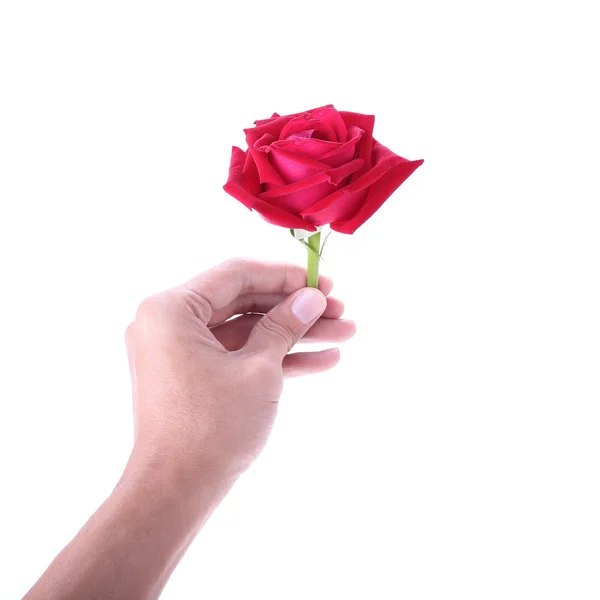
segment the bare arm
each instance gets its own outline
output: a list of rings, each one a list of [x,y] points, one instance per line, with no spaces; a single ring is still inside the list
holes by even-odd
[[[208,476],[191,489],[182,471],[179,475],[173,466],[159,457],[151,459],[133,454],[121,479],[112,494],[90,519],[75,538],[57,557],[35,586],[26,596],[27,600],[127,598],[132,600],[158,597],[172,572],[197,533],[229,489],[229,485]]]
[[[337,350],[292,354],[288,353],[297,341],[340,342],[354,335],[354,323],[340,319],[344,307],[339,300],[326,298],[333,284],[323,277],[321,291],[301,290],[307,273],[298,267],[234,260],[200,275],[188,283],[143,301],[126,337],[132,377],[135,437],[133,452],[114,491],[26,595],[25,600],[156,599],[194,537],[235,482],[261,452],[273,424],[284,377],[319,372],[333,367],[340,357]]]

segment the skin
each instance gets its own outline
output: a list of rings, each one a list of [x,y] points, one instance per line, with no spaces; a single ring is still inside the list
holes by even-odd
[[[125,335],[132,379],[134,419],[134,446],[122,475],[113,492],[65,549],[60,553],[26,596],[26,600],[114,599],[156,599],[195,536],[241,474],[254,462],[266,443],[275,419],[284,378],[321,372],[334,367],[340,359],[338,348],[317,352],[289,353],[298,341],[338,343],[351,338],[355,330],[353,322],[341,319],[344,307],[340,300],[328,297],[333,283],[326,276],[320,279],[319,290],[305,288],[306,270],[290,265],[233,259],[201,274],[182,285],[144,300]]]

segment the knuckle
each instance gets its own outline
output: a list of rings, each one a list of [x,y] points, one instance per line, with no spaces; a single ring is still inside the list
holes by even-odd
[[[236,271],[243,272],[249,261],[246,259],[238,257],[234,257],[226,260],[220,265],[224,270],[231,271]]]
[[[283,324],[274,320],[273,318],[266,314],[255,326],[262,332],[272,337],[276,337],[284,343],[287,349],[288,353],[294,344],[295,337],[290,328]]]
[[[159,313],[164,311],[164,299],[162,294],[154,294],[147,297],[140,302],[136,314],[136,320],[144,320],[148,317],[152,317]]]
[[[191,289],[181,290],[181,301],[184,306],[191,311],[194,316],[201,321],[207,323],[210,319],[212,315],[212,307],[209,301],[201,292]]]
[[[152,317],[161,310],[162,303],[158,295],[153,295],[143,299],[140,303],[137,309],[136,314],[136,321],[145,321],[147,318]]]
[[[139,305],[136,313],[136,317],[135,321],[145,326],[152,325],[161,322],[170,317],[174,314],[174,308],[179,304],[179,294],[169,291],[152,295],[144,299]]]

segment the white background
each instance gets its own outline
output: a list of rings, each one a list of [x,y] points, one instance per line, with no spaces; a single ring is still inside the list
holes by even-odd
[[[375,136],[399,154],[426,162],[369,222],[352,237],[334,234],[328,243],[325,265],[359,330],[334,372],[287,385],[273,439],[258,463],[242,478],[200,535],[167,586],[163,598],[259,599],[597,599],[600,595],[600,292],[597,272],[600,263],[598,33],[591,2],[316,2],[37,2],[4,0],[0,5],[0,486],[0,598],[19,598],[113,488],[131,446],[129,381],[122,334],[141,299],[234,255],[304,262],[305,252],[285,231],[268,225],[223,192],[232,144],[243,144],[242,129],[275,110],[282,114],[324,105],[377,115]]]

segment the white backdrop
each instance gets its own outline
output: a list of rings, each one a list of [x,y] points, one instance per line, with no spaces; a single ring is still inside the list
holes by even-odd
[[[287,384],[275,433],[261,460],[242,478],[197,539],[166,588],[163,598],[299,598],[466,599],[598,598],[600,594],[600,451],[599,128],[596,54],[600,51],[591,2],[366,2],[101,2],[4,0],[0,5],[0,462],[0,598],[19,598],[113,488],[131,446],[129,381],[122,334],[141,299],[234,255],[305,262],[305,250],[284,230],[269,226],[223,192],[232,144],[243,144],[243,128],[275,111],[285,114],[333,102],[337,108],[376,114],[375,137],[401,155],[426,162],[369,222],[352,237],[334,234],[328,243],[325,265],[359,330],[342,351],[342,362],[334,372]]]

